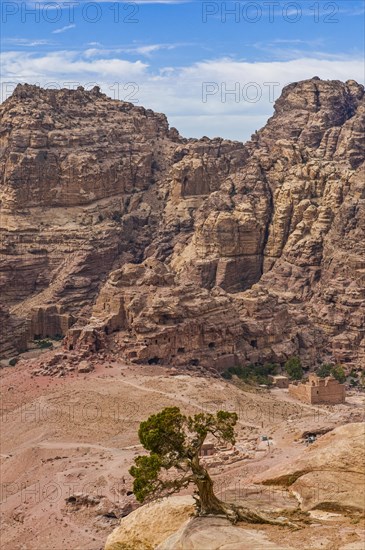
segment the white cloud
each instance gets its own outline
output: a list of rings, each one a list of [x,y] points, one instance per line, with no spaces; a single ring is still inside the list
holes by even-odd
[[[152,45],[138,46],[133,49],[129,50],[133,53],[141,54],[147,56],[151,55],[154,52],[162,50],[172,50],[182,45],[178,44],[150,44]]]
[[[44,86],[57,83],[62,87],[82,85],[98,84],[106,94],[121,100],[137,101],[139,105],[167,114],[170,124],[178,128],[186,137],[217,136],[242,140],[248,139],[253,132],[263,126],[273,111],[273,99],[277,98],[285,84],[317,76],[323,79],[336,79],[345,81],[351,78],[363,83],[363,62],[361,58],[343,57],[337,59],[318,57],[300,57],[295,59],[272,62],[256,62],[238,61],[228,58],[201,61],[185,67],[165,67],[157,71],[139,60],[133,62],[115,56],[110,58],[98,50],[85,52],[69,51],[48,53],[43,55],[16,51],[3,53],[3,82],[21,82],[38,83]],[[211,92],[203,102],[202,92],[209,82]],[[235,89],[237,94],[228,94]],[[274,92],[274,97],[270,98],[270,92]],[[252,100],[257,93],[257,101]],[[224,92],[225,87],[227,91],[226,98]]]
[[[4,38],[2,41],[3,44],[8,44],[12,46],[27,47],[34,47],[46,45],[52,45],[52,42],[46,39],[28,39],[22,38],[11,37],[7,38]]]
[[[63,33],[67,31],[76,27],[76,25],[75,24],[71,24],[69,25],[68,25],[58,29],[56,29],[53,31],[51,32],[54,34],[58,34]]]
[[[191,45],[186,43],[164,44],[155,44],[130,46],[108,48],[96,47],[102,44],[94,43],[89,43],[90,46],[94,45],[95,47],[88,49],[84,51],[84,55],[89,58],[96,58],[96,57],[122,54],[137,55],[141,55],[147,57],[151,57],[153,53],[158,51],[165,50],[172,50],[184,46]]]
[[[88,60],[77,51],[63,51],[51,52],[44,55],[35,55],[25,52],[6,52],[2,54],[4,82],[8,77],[22,81],[35,82],[36,80],[45,83],[51,78],[53,82],[56,80],[61,83],[68,81],[70,76],[79,78],[80,82],[90,80],[90,77],[108,82],[110,79],[132,77],[132,78],[141,77],[148,65],[144,64],[140,61],[132,62],[117,58],[113,59],[105,59],[101,58]]]

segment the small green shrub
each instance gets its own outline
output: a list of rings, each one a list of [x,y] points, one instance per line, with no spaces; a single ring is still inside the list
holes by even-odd
[[[293,380],[301,380],[303,377],[304,372],[303,371],[300,360],[298,357],[293,357],[289,359],[288,359],[285,364],[285,369],[289,377]]]
[[[39,340],[37,341],[37,345],[40,349],[44,349],[53,347],[53,343],[46,339],[42,339],[44,340]]]
[[[274,364],[250,364],[245,366],[239,365],[240,366],[231,367],[227,369],[222,373],[222,377],[228,380],[232,379],[233,374],[239,378],[249,384],[260,385],[269,385],[270,383],[269,375],[273,375],[277,373],[278,366]]]
[[[332,372],[333,365],[324,363],[316,370],[316,373],[319,377],[324,378],[331,375],[331,370]]]
[[[331,371],[332,376],[340,383],[343,384],[346,380],[346,375],[344,370],[342,366],[341,365],[337,365],[333,367]]]
[[[319,377],[324,378],[330,376],[332,376],[341,383],[344,383],[346,380],[346,375],[344,370],[342,366],[340,365],[326,364],[322,364],[315,372]]]

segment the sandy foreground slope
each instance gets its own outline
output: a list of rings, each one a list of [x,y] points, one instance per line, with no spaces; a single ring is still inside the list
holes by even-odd
[[[245,392],[219,378],[205,378],[156,366],[127,366],[116,361],[99,363],[91,374],[73,373],[64,378],[35,377],[28,362],[1,370],[2,415],[1,470],[1,548],[9,550],[99,550],[103,548],[107,537],[119,523],[119,519],[133,508],[133,497],[125,494],[131,490],[131,480],[128,471],[135,455],[141,453],[137,433],[139,422],[163,407],[177,405],[186,413],[224,409],[237,411],[239,417],[237,447],[249,451],[211,465],[219,497],[228,499],[244,500],[267,510],[279,508],[295,509],[297,501],[284,490],[254,486],[252,482],[259,473],[286,460],[299,458],[306,448],[300,436],[309,427],[332,427],[361,420],[364,398],[359,395],[350,396],[347,404],[333,407],[301,405],[290,398],[285,390]],[[289,533],[269,527],[256,528],[279,545],[281,536],[295,548],[334,550],[360,550],[364,536],[362,520],[335,514],[318,512],[316,521],[298,532]],[[273,446],[267,447],[259,438],[264,434],[272,437]]]

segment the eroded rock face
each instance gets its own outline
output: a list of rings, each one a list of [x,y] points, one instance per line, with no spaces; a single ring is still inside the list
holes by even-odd
[[[314,79],[287,86],[276,104],[273,118],[245,144],[217,139],[186,140],[168,126],[165,116],[108,98],[95,89],[91,92],[48,91],[21,85],[1,107],[2,124],[1,143],[1,201],[2,241],[0,277],[6,309],[18,325],[23,322],[24,338],[53,336],[46,331],[67,334],[66,347],[97,350],[113,341],[125,358],[135,361],[202,365],[221,369],[239,362],[285,361],[287,357],[298,353],[306,365],[321,359],[361,365],[365,358],[365,284],[364,88],[356,83]],[[4,350],[10,346],[5,333]]]
[[[364,512],[365,506],[364,498],[365,484],[365,427],[363,423],[352,423],[337,428],[321,437],[317,441],[304,451],[301,457],[293,461],[287,461],[257,476],[259,481],[267,485],[278,485],[287,486],[297,497],[303,510],[310,510],[315,509]]]

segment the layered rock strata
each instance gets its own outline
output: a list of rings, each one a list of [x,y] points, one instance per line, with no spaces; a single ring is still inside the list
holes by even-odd
[[[0,312],[5,321],[2,336],[3,353],[8,356],[34,338],[66,334],[65,347],[94,351],[113,344],[128,361],[209,366],[220,370],[236,363],[273,361],[280,362],[297,353],[308,366],[325,359],[361,367],[365,358],[365,267],[364,88],[355,82],[323,81],[316,78],[287,86],[276,103],[273,118],[245,144],[219,139],[186,140],[167,124],[166,116],[106,97],[96,88],[92,91],[47,91],[33,86],[21,85],[1,107],[1,254],[0,281],[4,307]]]

